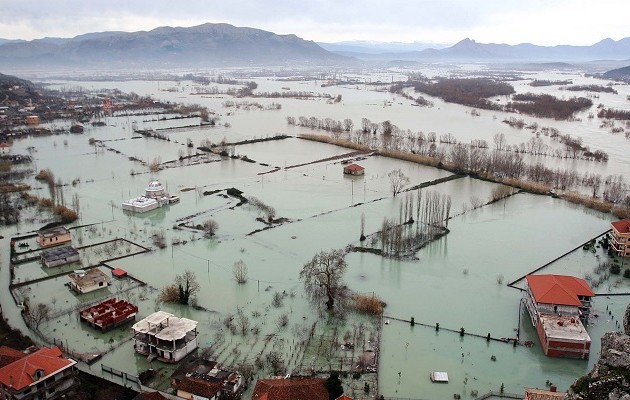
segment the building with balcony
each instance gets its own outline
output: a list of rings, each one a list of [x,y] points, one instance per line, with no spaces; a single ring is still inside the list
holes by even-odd
[[[12,400],[31,399],[57,399],[70,397],[77,384],[76,376],[77,374],[76,361],[64,357],[59,348],[55,347],[49,348],[45,347],[31,354],[24,354],[23,357],[5,366],[0,369],[0,399]]]
[[[545,354],[554,357],[566,357],[587,359],[589,355],[591,340],[584,325],[588,323],[591,306],[591,299],[594,295],[588,284],[583,279],[570,276],[554,275],[527,275],[527,287],[524,292],[524,301],[533,325],[536,329]]]
[[[630,257],[630,220],[626,219],[618,221],[611,222],[612,230],[610,236],[609,235],[610,241],[609,242],[611,246],[612,251],[618,256],[626,257]]]
[[[192,351],[196,349],[198,345],[197,338],[198,334],[196,328],[198,322],[190,319],[177,317],[172,314],[162,311],[158,311],[135,323],[132,328],[134,343],[134,348],[137,353],[148,356],[151,360],[155,358],[163,362],[174,363],[179,361]]]

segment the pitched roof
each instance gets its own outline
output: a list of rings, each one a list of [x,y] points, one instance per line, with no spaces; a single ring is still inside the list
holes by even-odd
[[[0,346],[0,368],[12,363],[26,356],[26,354],[7,346]]]
[[[546,390],[527,388],[525,390],[525,395],[524,400],[558,400],[563,399],[566,393],[560,392],[553,392]]]
[[[190,377],[183,377],[179,382],[176,387],[177,390],[180,390],[197,396],[201,396],[209,399],[214,397],[223,387],[223,382],[212,382],[206,381],[202,379],[198,379]]]
[[[623,220],[611,222],[611,225],[620,233],[630,233],[630,220],[626,219],[624,220]]]
[[[6,366],[0,368],[0,382],[8,387],[13,387],[16,392],[36,382],[33,378],[38,370],[43,370],[43,377],[46,377],[70,366],[76,364],[76,361],[64,358],[62,353],[58,347],[53,347],[49,348],[45,347],[16,361]]]
[[[570,276],[556,275],[527,275],[527,282],[536,302],[546,304],[566,305],[578,307],[582,305],[577,296],[585,296],[592,297],[594,294],[587,282],[580,278]]]
[[[154,392],[142,392],[137,395],[134,399],[135,400],[167,400],[167,398],[160,393],[156,391]]]
[[[354,400],[350,397],[345,395],[342,395],[336,399],[334,400]]]
[[[328,400],[328,393],[324,385],[326,380],[321,378],[311,378],[307,379],[264,379],[258,380],[251,398],[253,400]]]
[[[352,164],[347,166],[346,167],[345,165],[344,170],[357,171],[361,171],[365,168],[357,164]]]

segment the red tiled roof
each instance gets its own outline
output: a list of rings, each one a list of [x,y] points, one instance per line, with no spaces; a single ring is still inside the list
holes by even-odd
[[[0,368],[0,382],[8,387],[11,386],[18,391],[26,387],[35,382],[33,376],[38,369],[43,371],[43,377],[56,373],[58,371],[76,363],[74,360],[64,358],[58,347],[49,348],[45,347],[16,361],[4,367]]]
[[[134,399],[135,400],[167,400],[167,398],[158,392],[154,392],[142,392],[137,395]]]
[[[556,275],[527,275],[527,282],[536,302],[540,303],[575,306],[582,306],[578,296],[583,296],[592,297],[594,294],[587,282],[580,278],[570,276]]]
[[[611,222],[611,225],[620,233],[630,233],[630,220],[626,219],[624,220],[623,220]]]
[[[334,400],[354,400],[350,397],[345,395],[342,395],[336,399]]]
[[[352,164],[347,166],[346,167],[345,165],[344,170],[353,171],[361,171],[365,168],[357,164]]]
[[[223,387],[223,382],[209,382],[202,379],[198,379],[189,377],[183,377],[177,385],[176,389],[195,395],[204,397],[209,399],[217,395],[217,394]]]
[[[116,276],[117,277],[122,277],[128,274],[127,273],[125,270],[124,270],[120,268],[116,268],[112,270],[112,275]]]
[[[525,395],[524,400],[558,400],[563,399],[566,393],[562,392],[553,392],[545,390],[526,388],[525,391]]]
[[[328,400],[328,393],[324,385],[326,379],[316,378],[310,379],[262,379],[257,381],[254,391],[251,400]]]
[[[28,355],[24,353],[7,346],[0,346],[0,368],[12,363]]]

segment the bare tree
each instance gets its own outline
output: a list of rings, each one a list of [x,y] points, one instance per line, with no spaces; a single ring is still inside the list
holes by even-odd
[[[218,223],[215,220],[211,219],[207,219],[202,225],[202,227],[204,231],[207,236],[211,237],[215,235],[219,227]]]
[[[363,212],[361,215],[361,229],[360,240],[363,241],[364,241],[366,237],[365,236],[365,215]]]
[[[200,290],[200,286],[196,279],[196,275],[191,270],[187,270],[181,275],[177,275],[175,278],[175,284],[179,291],[179,302],[182,304],[189,304],[190,298],[195,296]]]
[[[314,256],[311,261],[305,264],[302,269],[299,276],[303,280],[306,293],[316,302],[322,299],[326,299],[325,305],[327,310],[332,310],[335,302],[341,295],[344,287],[343,276],[345,272],[347,265],[344,259],[344,253],[340,250],[331,250],[330,252],[322,251]]]
[[[35,329],[38,329],[41,323],[48,318],[50,309],[47,304],[39,303],[33,307],[27,307],[27,318],[35,325]]]
[[[353,128],[354,124],[352,120],[353,119],[347,118],[343,121],[344,126],[344,130],[348,132],[351,132]]]
[[[409,177],[404,174],[401,169],[397,169],[399,170],[394,170],[388,173],[388,177],[390,178],[390,183],[393,195],[395,196],[401,192],[404,188],[410,181]]]
[[[241,308],[240,307],[237,311],[236,322],[236,326],[243,336],[245,336],[249,330],[250,324],[249,318],[247,317]]]
[[[502,133],[498,133],[493,136],[493,141],[495,145],[495,149],[499,151],[501,151],[505,149],[506,143],[506,139],[504,134]]]
[[[242,284],[246,283],[248,279],[248,269],[246,263],[241,260],[239,260],[233,264],[233,276],[237,283]]]

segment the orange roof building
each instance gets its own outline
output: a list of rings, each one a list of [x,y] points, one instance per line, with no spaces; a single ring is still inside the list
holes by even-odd
[[[364,175],[364,171],[365,171],[364,167],[361,166],[357,164],[350,164],[352,165],[345,166],[343,169],[344,174],[353,175]]]
[[[562,392],[557,392],[553,386],[551,390],[545,390],[530,388],[525,388],[524,400],[559,400],[564,399],[566,393]]]
[[[589,355],[591,340],[584,325],[588,323],[591,306],[591,299],[594,294],[587,282],[583,279],[570,276],[556,275],[530,275],[526,276],[527,288],[524,292],[524,301],[533,325],[536,329],[545,354],[549,356],[562,356],[586,359]]]
[[[328,400],[328,393],[324,385],[327,380],[320,378],[310,378],[302,379],[295,378],[293,379],[262,379],[258,380],[251,398],[253,400]]]
[[[610,235],[610,244],[614,253],[618,256],[626,257],[630,257],[630,220],[628,219],[612,222],[611,223],[612,231]]]
[[[27,355],[5,366],[0,369],[0,398],[10,399],[21,398],[28,394],[32,398],[38,398],[57,399],[71,392],[75,388],[76,361],[65,358],[59,348],[55,347],[49,348],[45,347],[35,352]]]

